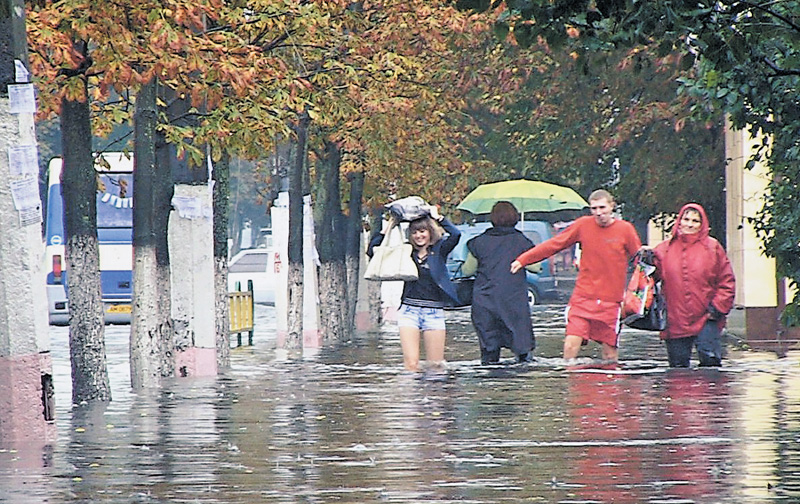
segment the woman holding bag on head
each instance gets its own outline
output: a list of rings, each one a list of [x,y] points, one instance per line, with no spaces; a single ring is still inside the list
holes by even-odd
[[[429,214],[411,221],[408,230],[408,238],[412,246],[412,257],[418,269],[418,279],[414,281],[405,281],[401,298],[401,304],[398,314],[398,323],[405,368],[410,371],[418,371],[420,356],[420,337],[424,339],[426,359],[431,365],[442,366],[444,359],[445,337],[446,333],[444,307],[459,302],[454,285],[450,281],[446,263],[447,257],[459,241],[460,232],[450,221],[441,216],[435,206],[428,206]],[[389,228],[385,227],[383,231],[372,238],[367,253],[372,258],[372,249],[383,241],[383,233]]]
[[[689,203],[682,207],[673,228],[672,237],[654,248],[656,268],[663,283],[663,290],[667,306],[667,326],[660,336],[665,342],[670,367],[689,367],[693,346],[697,347],[700,366],[720,366],[722,355],[720,334],[725,325],[725,317],[732,310],[735,290],[735,279],[730,262],[721,244],[709,235],[709,222],[702,205]]]

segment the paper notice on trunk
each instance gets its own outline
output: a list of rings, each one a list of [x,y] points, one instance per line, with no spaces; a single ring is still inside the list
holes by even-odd
[[[15,81],[18,83],[29,83],[29,73],[23,62],[17,59],[14,60],[15,72]]]
[[[8,146],[9,165],[11,176],[34,175],[38,175],[39,171],[38,150],[36,145],[19,145],[17,146]]]
[[[13,85],[8,85],[9,103],[10,113],[15,114],[31,113],[32,114],[36,112],[34,89],[33,84],[17,84]]]
[[[194,219],[211,218],[212,214],[211,208],[205,206],[200,198],[196,197],[174,196],[172,199],[172,204],[181,218]]]
[[[23,210],[39,208],[41,204],[37,179],[33,177],[27,177],[19,180],[14,180],[10,182],[13,201],[14,205],[17,210]]]
[[[37,208],[32,208],[19,211],[20,226],[23,227],[36,224],[40,224],[42,221],[42,215],[41,210],[38,206]]]

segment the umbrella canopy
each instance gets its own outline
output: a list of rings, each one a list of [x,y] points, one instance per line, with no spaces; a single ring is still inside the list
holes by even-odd
[[[576,192],[571,188],[545,182],[520,179],[484,184],[479,186],[467,195],[456,208],[475,214],[489,214],[494,204],[499,201],[510,201],[521,213],[538,212],[556,212],[564,210],[575,210],[579,211],[589,206],[587,202]]]

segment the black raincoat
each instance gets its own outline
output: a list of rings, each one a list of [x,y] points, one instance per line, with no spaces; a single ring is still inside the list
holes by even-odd
[[[467,242],[468,251],[477,259],[478,264],[472,299],[472,321],[478,333],[482,355],[498,352],[500,348],[508,348],[518,356],[529,353],[535,347],[530,314],[527,298],[527,285],[525,268],[513,275],[510,271],[511,263],[523,252],[531,248],[534,244],[518,230],[512,227],[493,227]]]

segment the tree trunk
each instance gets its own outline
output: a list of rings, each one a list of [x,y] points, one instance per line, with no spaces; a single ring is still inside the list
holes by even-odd
[[[172,317],[170,262],[168,239],[168,226],[170,213],[172,209],[171,201],[174,191],[174,187],[170,165],[160,154],[164,149],[166,142],[162,135],[158,133],[156,145],[156,175],[154,196],[154,221],[156,244],[156,269],[157,281],[156,288],[159,301],[159,312],[160,324],[162,328],[161,377],[170,377],[175,375],[175,358],[174,325]]]
[[[215,281],[216,300],[215,304],[216,318],[217,364],[219,371],[230,367],[230,317],[227,282],[228,268],[228,226],[230,159],[225,153],[215,165],[212,173],[214,182],[213,193],[213,218]]]
[[[307,116],[300,119],[296,129],[297,135],[294,158],[290,166],[289,181],[289,223],[288,246],[288,308],[287,337],[284,343],[285,349],[295,349],[302,348],[303,336],[303,276],[304,272],[303,255],[303,174],[305,165],[307,134],[309,120]]]
[[[368,311],[369,319],[368,324],[370,328],[377,328],[383,323],[383,316],[382,295],[381,282],[369,281],[367,283],[367,297],[369,301],[369,306]],[[382,217],[379,215],[375,215],[371,222],[371,229],[380,229],[382,225]]]
[[[169,319],[164,317],[163,277],[159,263],[157,216],[159,183],[156,170],[157,82],[155,78],[150,83],[144,84],[137,95],[135,115],[134,179],[133,242],[134,249],[133,294],[130,346],[131,387],[136,388],[146,388],[159,386],[165,373],[163,356],[165,342],[170,340],[171,326]]]
[[[348,313],[346,319],[348,334],[352,334],[356,327],[355,320],[359,290],[360,268],[362,249],[361,245],[363,233],[363,226],[362,203],[365,179],[365,173],[362,171],[349,174],[350,190],[349,213],[347,217],[347,239],[345,255],[347,298]]]
[[[344,261],[322,261],[319,270],[319,285],[320,323],[324,340],[348,340],[350,335],[346,320],[347,312],[346,274]]]
[[[341,154],[337,145],[332,142],[324,141],[324,152],[318,157],[314,211],[315,217],[315,230],[317,234],[317,248],[321,265],[319,275],[320,321],[325,340],[343,340],[349,337],[349,328],[347,322],[348,308],[347,283],[345,263],[346,240],[340,238],[349,236],[345,227],[346,220],[341,210],[340,185],[340,172]]]
[[[70,354],[72,369],[72,393],[73,403],[96,400],[101,401],[111,401],[111,394],[107,370],[104,336],[104,309],[102,299],[99,265],[99,249],[96,226],[97,218],[96,198],[97,186],[97,176],[94,166],[92,152],[89,102],[84,85],[84,101],[63,100],[61,116],[63,159],[62,186],[64,210],[64,224],[66,237],[65,252],[67,267]]]

